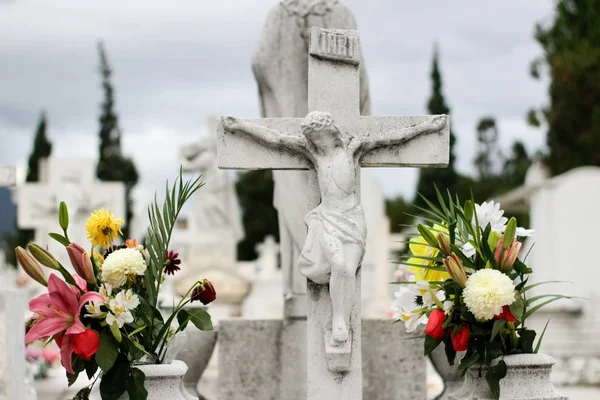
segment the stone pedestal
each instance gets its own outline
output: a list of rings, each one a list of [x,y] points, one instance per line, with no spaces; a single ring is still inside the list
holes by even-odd
[[[307,396],[307,378],[306,374],[307,356],[307,320],[252,320],[230,319],[220,321],[219,334],[219,399],[236,400],[305,400]],[[422,340],[402,340],[410,336],[389,320],[377,320],[363,319],[362,324],[362,391],[364,400],[413,400],[426,398],[425,367],[425,360],[422,355]]]
[[[20,289],[6,288],[1,288],[0,293],[0,343],[0,399],[19,399],[28,400],[32,399],[30,391],[30,386],[26,384],[26,367],[24,341],[25,332],[24,319],[24,312],[26,309],[26,292]]]

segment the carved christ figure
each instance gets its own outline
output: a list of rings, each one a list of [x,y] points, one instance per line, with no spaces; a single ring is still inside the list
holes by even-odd
[[[361,157],[375,148],[404,143],[422,135],[441,131],[445,125],[446,116],[434,116],[426,122],[383,134],[375,138],[360,138],[342,134],[329,113],[316,111],[308,114],[301,124],[301,136],[290,135],[231,117],[223,117],[223,128],[230,133],[241,133],[249,135],[266,146],[282,151],[289,151],[307,157],[317,172],[321,203],[306,215],[305,221],[308,227],[308,235],[298,264],[301,274],[318,284],[329,284],[332,312],[332,326],[331,345],[338,346],[349,339],[350,314],[355,298],[355,279],[364,255],[367,230],[364,212],[360,204],[359,178]]]

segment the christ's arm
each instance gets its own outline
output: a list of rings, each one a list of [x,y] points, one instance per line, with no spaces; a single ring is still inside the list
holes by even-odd
[[[225,131],[232,133],[239,132],[249,135],[265,145],[272,148],[279,148],[283,147],[306,156],[310,156],[306,146],[306,140],[304,137],[300,137],[284,134],[278,131],[253,123],[242,121],[234,117],[222,117],[222,123]]]
[[[365,141],[360,144],[360,149],[363,154],[376,148],[405,143],[423,135],[442,131],[447,126],[448,118],[446,115],[435,115],[430,120],[415,125],[385,133],[385,134],[380,137]]]

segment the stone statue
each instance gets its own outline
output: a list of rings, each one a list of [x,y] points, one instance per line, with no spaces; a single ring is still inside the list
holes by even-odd
[[[314,26],[325,28],[356,29],[356,23],[351,11],[337,0],[285,0],[280,2],[270,11],[261,34],[260,41],[253,58],[252,67],[258,86],[260,100],[261,118],[295,117],[302,118],[308,113],[308,53],[310,28]],[[308,204],[306,194],[309,190],[309,177],[315,172],[309,171],[283,171],[273,170],[275,184],[274,203],[279,215],[281,254],[281,263],[284,274],[286,298],[293,300],[293,296],[306,293],[306,280],[294,276],[295,270],[307,233],[304,218],[308,208]],[[362,115],[370,115],[369,87],[367,74],[363,61],[360,65],[360,110]],[[286,308],[286,315],[304,317],[306,311],[292,306]],[[306,304],[305,299],[299,299],[298,304]]]
[[[202,175],[202,181],[206,183],[201,192],[196,198],[193,216],[193,223],[197,231],[204,232],[226,230],[230,239],[236,244],[244,237],[240,208],[234,184],[231,179],[228,172],[217,167],[216,150],[216,138],[214,134],[216,130],[216,117],[210,117],[208,121],[210,136],[200,141],[186,145],[180,149],[180,161],[184,171]]]
[[[257,141],[275,150],[292,152],[306,157],[317,173],[321,203],[306,215],[305,220],[308,227],[307,239],[300,255],[298,266],[301,274],[318,284],[329,284],[332,310],[332,329],[330,345],[337,346],[348,341],[351,311],[354,302],[361,300],[355,298],[355,279],[365,251],[367,229],[364,213],[360,203],[359,175],[361,158],[365,154],[377,148],[406,143],[419,136],[440,131],[446,126],[446,116],[435,116],[425,122],[375,135],[352,136],[347,132],[340,132],[330,113],[315,111],[307,115],[301,125],[301,136],[294,136],[259,125],[229,117],[223,118],[223,127],[226,132],[250,135]]]

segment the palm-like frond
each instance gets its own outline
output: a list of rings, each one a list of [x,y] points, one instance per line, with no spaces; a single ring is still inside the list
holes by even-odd
[[[146,245],[150,258],[148,267],[146,271],[146,288],[151,305],[155,307],[162,278],[162,271],[164,264],[164,258],[168,250],[171,237],[177,218],[186,201],[199,189],[205,184],[201,182],[201,176],[193,180],[188,181],[184,183],[181,169],[180,168],[179,176],[171,188],[169,188],[169,182],[166,183],[164,203],[161,208],[155,196],[153,204],[149,206],[148,213],[150,223],[147,234]]]

